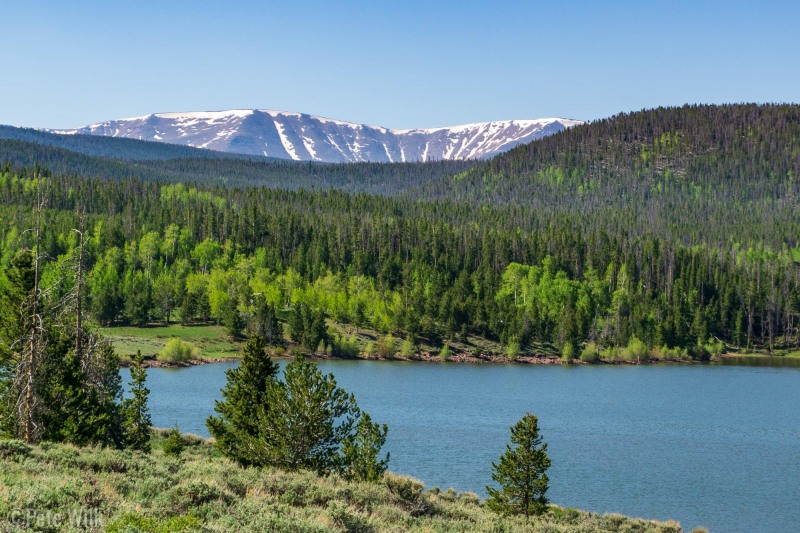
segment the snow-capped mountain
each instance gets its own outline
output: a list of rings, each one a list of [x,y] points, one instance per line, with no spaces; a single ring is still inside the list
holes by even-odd
[[[306,161],[343,162],[404,162],[459,159],[486,158],[517,146],[582,123],[581,121],[557,118],[498,121],[440,128],[399,130],[357,124],[305,114],[268,110],[232,110],[213,112],[161,113],[132,118],[108,121],[73,130],[53,130],[63,134],[84,134],[131,138],[186,145],[220,151]]]

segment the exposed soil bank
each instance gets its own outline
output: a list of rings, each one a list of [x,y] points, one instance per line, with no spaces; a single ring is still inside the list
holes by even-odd
[[[455,353],[444,362],[438,355],[425,352],[414,358],[406,358],[399,356],[390,358],[368,357],[360,357],[344,358],[318,354],[307,355],[310,359],[319,360],[353,360],[376,361],[395,361],[441,363],[498,364],[551,365],[637,365],[673,363],[678,364],[695,364],[701,361],[687,360],[680,360],[602,361],[589,363],[576,359],[568,362],[556,356],[540,355],[520,355],[513,360],[501,355],[476,355],[468,353]],[[146,357],[142,366],[149,368],[180,368],[231,361],[239,361],[238,357],[201,358],[182,362],[174,362],[158,361],[154,356]],[[718,357],[712,358],[711,362],[722,358],[731,358],[740,357],[740,354],[724,354]],[[120,362],[120,367],[127,367],[131,365],[131,360],[124,360]],[[276,356],[272,355],[274,359],[291,359],[291,356],[282,355]]]

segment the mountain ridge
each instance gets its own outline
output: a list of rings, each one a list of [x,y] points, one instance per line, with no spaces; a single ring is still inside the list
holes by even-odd
[[[311,190],[328,189],[386,195],[394,195],[420,186],[427,181],[463,172],[475,165],[474,161],[441,161],[422,163],[332,163],[297,161],[200,149],[193,147],[127,138],[85,135],[60,135],[40,130],[0,125],[0,169],[37,168],[56,175],[77,175],[101,177],[105,179],[124,179],[135,177],[145,181],[178,182],[209,186],[226,185],[243,187],[260,186],[293,190],[304,188]]]
[[[236,109],[224,111],[196,112],[166,112],[101,122],[74,129],[50,130],[55,133],[93,135],[130,138],[176,144],[231,153],[305,161],[334,162],[421,162],[441,160],[485,159],[515,147],[584,123],[577,120],[558,118],[482,122],[439,128],[392,129],[355,123],[302,113],[262,109]]]

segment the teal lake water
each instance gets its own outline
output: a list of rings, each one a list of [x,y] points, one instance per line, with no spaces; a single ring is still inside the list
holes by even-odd
[[[485,496],[485,485],[491,482],[491,466],[508,444],[510,426],[526,412],[536,414],[551,460],[549,497],[553,503],[602,513],[613,512],[645,518],[678,520],[687,531],[700,524],[715,532],[796,531],[800,525],[800,368],[726,365],[558,366],[486,365],[351,361],[326,361],[319,364],[323,371],[335,373],[338,384],[356,395],[359,406],[390,428],[386,449],[391,453],[390,470],[420,478],[429,486],[451,487]],[[220,363],[181,369],[148,369],[150,404],[154,425],[165,428],[178,424],[182,431],[209,436],[204,422],[225,383],[224,371],[238,363]],[[123,369],[123,380],[129,380],[129,372]]]

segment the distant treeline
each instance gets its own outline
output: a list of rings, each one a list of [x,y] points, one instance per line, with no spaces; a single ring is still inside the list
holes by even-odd
[[[300,188],[322,190],[332,189],[379,194],[394,194],[418,188],[426,182],[464,171],[472,167],[475,162],[447,161],[423,163],[366,163],[332,164],[293,161],[218,152],[183,146],[121,138],[83,135],[59,135],[36,130],[0,126],[0,161],[6,161],[18,168],[32,168],[39,165],[53,173],[117,179],[135,178],[150,181],[194,183],[199,185],[258,186],[295,190]]]

